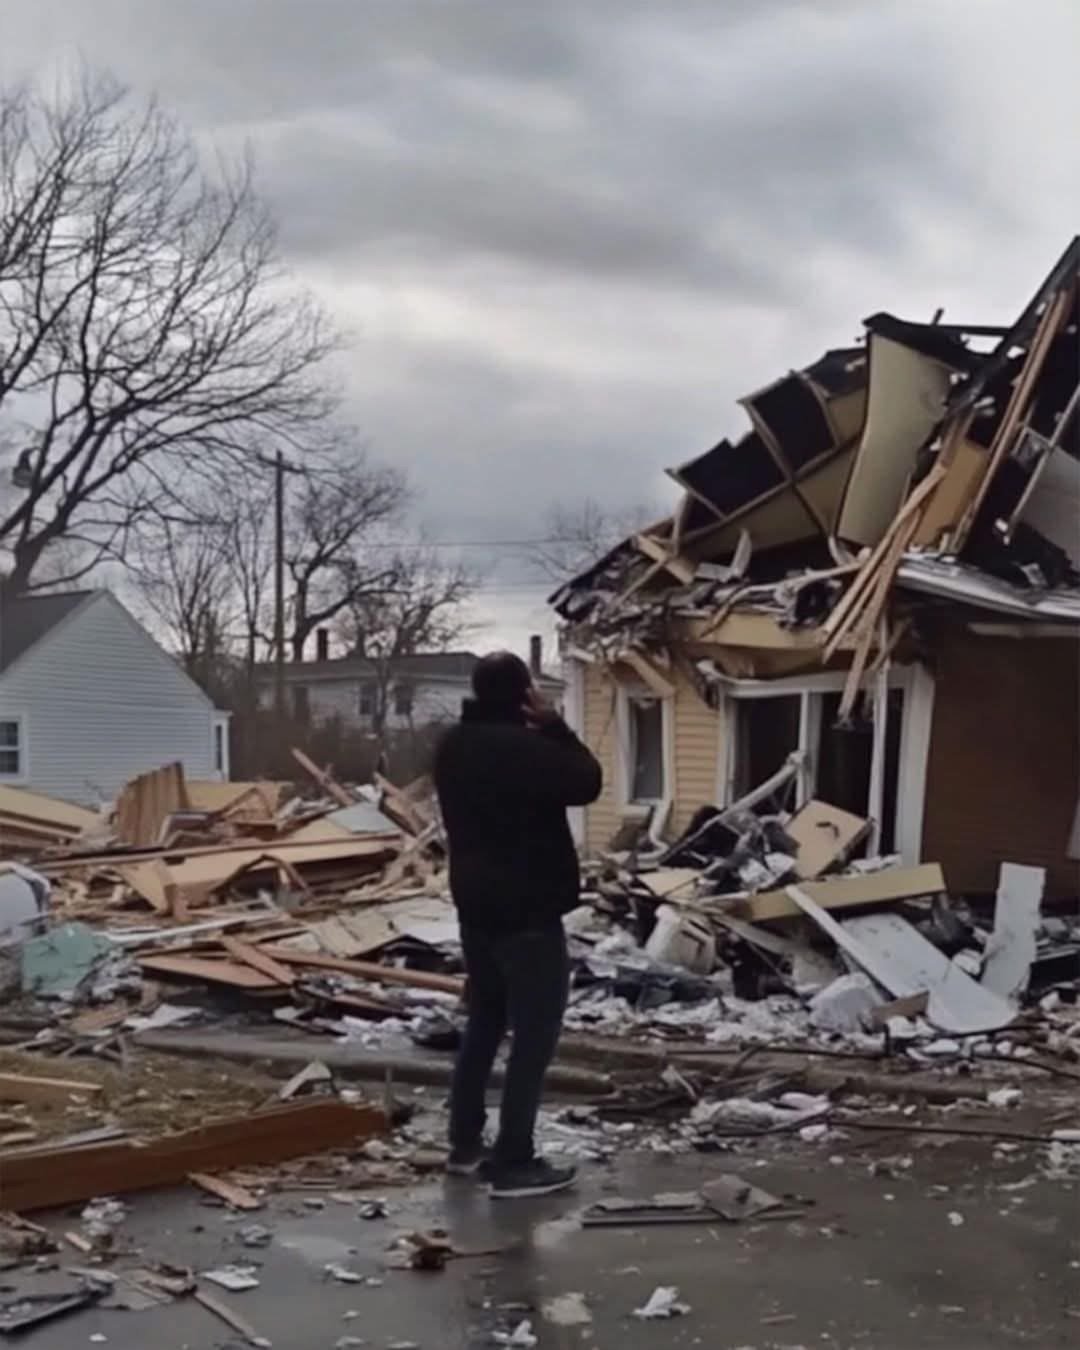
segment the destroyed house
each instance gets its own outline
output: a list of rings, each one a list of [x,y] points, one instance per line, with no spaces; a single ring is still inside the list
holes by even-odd
[[[764,783],[775,808],[788,812],[815,798],[868,821],[864,851],[942,863],[952,893],[991,893],[1003,859],[1046,867],[1048,895],[1080,894],[1080,459],[1079,240],[1074,240],[1014,323],[1006,327],[908,322],[880,312],[863,321],[866,338],[741,399],[750,429],[668,472],[683,492],[673,516],[626,540],[551,597],[561,622],[569,716],[605,765],[605,793],[575,823],[590,853],[634,832],[656,845],[682,835],[701,808],[727,806]]]

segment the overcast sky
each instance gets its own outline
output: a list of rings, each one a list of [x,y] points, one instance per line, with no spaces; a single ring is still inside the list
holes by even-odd
[[[0,34],[0,74],[46,75],[81,58],[163,98],[201,136],[226,148],[251,144],[295,275],[323,299],[354,339],[343,371],[351,414],[378,456],[402,464],[424,492],[418,510],[431,536],[451,541],[537,538],[550,505],[591,496],[616,509],[669,500],[662,471],[743,425],[732,400],[860,332],[859,319],[881,308],[922,319],[944,304],[947,318],[996,323],[1013,316],[1080,224],[1079,88],[1080,0],[646,0],[36,0],[7,2]],[[501,637],[518,645],[545,619],[541,587],[509,549],[469,550],[487,565],[484,646]]]

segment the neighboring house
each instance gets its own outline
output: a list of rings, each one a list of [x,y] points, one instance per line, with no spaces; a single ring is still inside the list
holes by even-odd
[[[320,654],[317,660],[285,664],[284,673],[288,711],[297,718],[316,724],[339,718],[343,726],[375,730],[382,702],[387,731],[418,730],[457,719],[463,701],[470,696],[472,671],[480,657],[470,652],[420,653],[399,658],[385,671],[370,660],[357,657],[329,658],[325,637],[320,635]],[[271,708],[274,698],[274,669],[265,664],[259,672],[259,701],[261,707]],[[559,699],[562,682],[540,674],[538,681],[548,698]]]
[[[110,800],[131,777],[171,761],[181,761],[189,778],[228,778],[228,714],[221,711],[108,590],[91,591],[24,596],[0,604],[0,780],[91,806]]]
[[[866,346],[836,352],[742,400],[753,429],[671,473],[685,491],[674,517],[623,543],[552,597],[562,619],[567,714],[605,765],[605,793],[576,822],[586,848],[603,849],[624,822],[648,816],[674,838],[702,805],[728,805],[798,756],[781,796],[790,809],[815,796],[873,820],[872,850],[940,864],[956,893],[991,893],[1002,860],[1046,867],[1049,896],[1080,895],[1080,337],[1080,241],[1074,241],[1015,325],[1001,329],[906,323],[883,314],[868,319]]]

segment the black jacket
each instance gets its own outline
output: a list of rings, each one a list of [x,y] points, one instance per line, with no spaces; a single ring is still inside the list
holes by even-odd
[[[580,878],[577,854],[568,825],[566,807],[587,805],[598,797],[602,784],[601,768],[592,754],[563,722],[556,718],[539,729],[529,729],[519,715],[507,716],[473,701],[464,703],[462,720],[447,732],[436,753],[434,777],[449,845],[451,891],[463,923],[493,932],[512,932],[548,925],[579,903]]]

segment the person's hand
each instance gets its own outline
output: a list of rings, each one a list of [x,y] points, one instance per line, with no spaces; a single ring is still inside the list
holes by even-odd
[[[560,720],[559,713],[541,694],[535,687],[531,687],[527,693],[522,708],[527,725],[535,729],[550,725]]]

